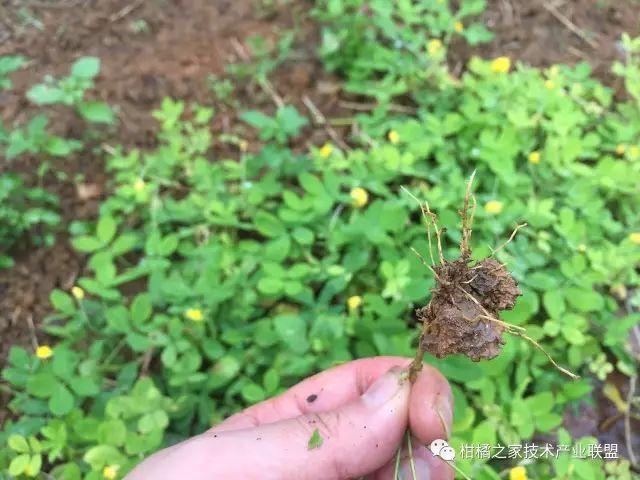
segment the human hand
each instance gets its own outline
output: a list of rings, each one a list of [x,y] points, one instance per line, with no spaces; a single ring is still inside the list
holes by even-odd
[[[403,445],[400,473],[402,479],[412,479],[404,434],[408,427],[412,434],[414,464],[418,480],[453,480],[453,471],[447,463],[431,454],[427,446],[433,439],[446,439],[452,420],[452,395],[446,379],[433,367],[425,365],[413,386],[406,378],[406,368],[411,360],[400,357],[375,357],[350,362],[327,370],[305,380],[278,396],[250,407],[204,433],[156,453],[141,463],[127,476],[125,480],[217,480],[221,479],[264,480],[343,480],[364,477],[371,480],[392,480],[398,446]],[[309,441],[316,428],[324,442],[317,448],[309,449]]]

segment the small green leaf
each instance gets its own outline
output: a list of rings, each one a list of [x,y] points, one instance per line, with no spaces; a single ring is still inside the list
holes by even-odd
[[[116,238],[110,247],[110,251],[113,256],[118,256],[128,252],[132,250],[138,243],[138,235],[131,233],[124,233]]]
[[[166,412],[162,410],[156,410],[146,414],[141,417],[138,422],[138,429],[140,433],[147,434],[155,430],[163,430],[167,426],[169,421]]]
[[[117,464],[122,460],[122,456],[116,447],[108,445],[98,445],[87,450],[83,458],[84,461],[90,465],[94,470],[98,470],[109,464]]]
[[[30,461],[30,454],[22,454],[15,457],[11,462],[9,466],[9,472],[8,470],[9,475],[17,477],[21,475],[25,470],[28,466]]]
[[[51,292],[50,297],[51,304],[59,311],[62,313],[69,315],[74,313],[76,309],[76,305],[71,296],[60,290],[56,289]]]
[[[280,376],[275,368],[270,368],[272,369],[267,370],[263,377],[263,383],[264,387],[268,394],[272,394],[276,392],[280,383]]]
[[[125,424],[122,420],[116,419],[109,420],[106,420],[101,423],[98,429],[97,435],[97,439],[100,443],[118,446],[123,444],[127,435],[127,429]]]
[[[152,312],[152,308],[151,299],[149,294],[144,293],[136,296],[133,301],[130,308],[131,320],[135,323],[141,324],[147,321],[151,316]]]
[[[81,252],[89,253],[94,251],[98,249],[103,246],[103,242],[92,236],[85,235],[76,237],[71,241],[75,249]]]
[[[561,291],[554,289],[545,292],[543,296],[543,304],[547,312],[551,318],[555,319],[559,319],[565,311],[565,306],[564,297]]]
[[[253,404],[263,400],[266,396],[264,389],[258,385],[254,383],[249,383],[244,385],[241,391],[243,398],[248,402]]]
[[[58,103],[62,101],[65,93],[57,87],[45,84],[38,84],[31,88],[26,95],[29,100],[38,105],[48,105]]]
[[[49,400],[49,408],[54,415],[59,416],[65,415],[71,411],[74,405],[74,398],[72,394],[65,385],[60,383],[55,390]]]
[[[94,77],[99,73],[100,69],[100,59],[96,57],[81,57],[72,65],[71,72],[72,76],[90,79]]]
[[[26,470],[29,477],[37,477],[39,473],[42,466],[42,456],[39,454],[31,456],[29,464]]]
[[[74,374],[78,361],[78,354],[65,347],[57,348],[52,361],[52,368],[53,372],[59,379],[66,380],[70,378]]]
[[[316,449],[321,447],[324,441],[320,433],[318,428],[316,428],[313,432],[308,442],[308,450],[311,450]]]
[[[284,285],[281,279],[276,278],[267,277],[261,279],[258,283],[258,290],[266,295],[276,295],[282,290]]]
[[[89,397],[97,395],[100,391],[100,387],[92,378],[88,377],[74,377],[69,380],[69,385],[74,392],[78,395],[82,397]]]
[[[28,444],[26,438],[21,435],[11,435],[8,440],[8,446],[16,452],[21,453],[26,453],[30,451],[29,445]]]
[[[566,296],[569,303],[579,312],[592,312],[601,310],[604,306],[604,298],[598,293],[596,291],[583,289],[575,287],[571,287],[567,289]]]
[[[98,123],[111,124],[114,120],[114,113],[106,102],[94,101],[82,102],[78,107],[78,110],[82,117],[86,120],[93,123]]]
[[[264,211],[259,211],[256,215],[254,219],[254,223],[257,230],[264,235],[268,237],[273,237],[281,235],[286,231],[285,227],[279,219],[273,215]]]
[[[325,189],[323,184],[319,178],[306,172],[300,174],[298,178],[300,183],[305,190],[311,194],[316,195],[320,195],[325,194]]]
[[[108,215],[101,216],[97,226],[96,237],[104,244],[109,243],[113,238],[116,232],[116,223],[114,218]]]
[[[27,392],[36,397],[41,398],[48,398],[54,395],[59,384],[59,380],[55,376],[50,373],[43,372],[39,372],[30,376],[26,385]]]

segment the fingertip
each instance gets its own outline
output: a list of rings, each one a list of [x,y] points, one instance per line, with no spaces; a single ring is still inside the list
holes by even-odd
[[[398,452],[394,456],[389,462],[376,473],[373,479],[378,480],[388,480],[393,478],[396,470],[396,462],[399,462],[398,469],[399,479],[436,480],[453,480],[454,476],[453,468],[443,460],[434,456],[427,447],[421,444],[419,440],[412,435],[412,456],[413,462],[411,462],[406,442],[401,443],[400,459],[397,458]]]
[[[447,462],[438,457],[434,456],[430,450],[426,446],[418,444],[413,448],[414,462],[421,465],[424,470],[428,471],[430,476],[424,478],[426,479],[437,480],[454,480],[454,470]],[[419,442],[419,439],[414,439],[414,442]],[[412,478],[409,476],[405,476],[404,478]]]

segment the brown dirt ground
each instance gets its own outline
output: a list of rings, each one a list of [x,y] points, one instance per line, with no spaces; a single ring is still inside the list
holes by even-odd
[[[591,65],[597,77],[619,89],[622,85],[610,72],[611,62],[624,58],[618,41],[622,31],[637,35],[640,30],[640,3],[635,0],[488,0],[489,7],[482,16],[483,21],[496,36],[492,42],[479,48],[474,51],[485,57],[504,55],[535,66],[548,66],[559,63],[574,64],[580,61],[586,61]],[[461,48],[465,59],[470,50]]]
[[[23,97],[27,88],[47,74],[64,75],[72,61],[82,55],[96,55],[104,61],[93,95],[118,107],[119,124],[116,130],[103,133],[115,144],[144,147],[153,145],[156,125],[148,113],[166,96],[212,104],[213,100],[204,78],[209,74],[223,75],[225,65],[239,60],[238,42],[245,42],[249,36],[259,34],[269,39],[277,38],[278,32],[298,26],[296,59],[282,66],[271,81],[282,97],[307,113],[299,99],[307,93],[327,116],[347,116],[353,112],[341,110],[336,99],[335,80],[323,75],[314,54],[319,34],[304,17],[313,4],[307,0],[276,0],[273,11],[265,10],[259,0],[49,0],[42,1],[0,0],[0,55],[20,53],[32,60],[28,67],[14,75],[15,91],[0,95],[0,110],[5,124],[22,123],[33,110]],[[609,73],[610,63],[621,56],[617,41],[623,31],[637,34],[640,3],[635,0],[490,0],[483,19],[496,36],[493,42],[473,50],[461,44],[454,46],[450,60],[458,73],[472,53],[488,57],[503,55],[537,66],[586,60],[593,65],[596,75],[615,88],[620,87]],[[0,368],[11,344],[32,348],[36,340],[47,341],[39,327],[50,310],[48,295],[52,288],[69,289],[83,270],[83,258],[72,250],[63,231],[52,248],[21,245],[15,252],[16,266],[0,273]],[[83,174],[79,184],[59,181],[51,174],[44,178],[45,187],[60,196],[65,220],[94,218],[107,186],[100,155],[72,157],[56,167],[72,175]],[[65,111],[54,114],[55,133],[77,136],[82,133],[82,123]],[[0,171],[14,169],[35,182],[36,158],[0,164]],[[271,100],[258,89],[243,86],[242,95],[253,108],[271,105]],[[216,128],[226,130],[232,122],[234,113],[220,105]],[[316,129],[306,142],[319,144],[327,137],[323,129]],[[145,21],[148,31],[136,33],[134,25]]]

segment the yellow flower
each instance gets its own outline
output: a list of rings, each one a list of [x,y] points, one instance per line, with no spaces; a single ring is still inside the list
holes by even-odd
[[[618,144],[615,149],[616,154],[618,155],[622,155],[624,154],[626,150],[626,146],[623,144]]]
[[[327,158],[331,155],[333,151],[333,147],[331,144],[327,143],[320,149],[319,153],[322,158]]]
[[[586,252],[587,248],[588,247],[584,244],[579,244],[577,248],[577,250],[581,253],[582,253]]]
[[[389,130],[388,137],[389,141],[393,144],[397,144],[398,143],[400,139],[399,135],[396,130],[391,130],[390,132]]]
[[[187,319],[198,322],[202,321],[204,317],[202,311],[199,309],[193,308],[191,308],[186,310],[185,315]]]
[[[241,152],[246,152],[248,149],[249,144],[248,143],[246,140],[240,140],[238,144],[238,146]]]
[[[640,246],[640,232],[634,232],[629,235],[629,237],[630,241],[635,244],[639,244]]]
[[[35,353],[37,357],[38,358],[44,360],[45,360],[53,356],[53,351],[51,347],[47,345],[41,345],[43,346],[38,346]]]
[[[495,200],[490,200],[492,201],[487,202],[484,207],[485,211],[490,214],[500,214],[503,209],[503,203],[499,201]]]
[[[433,39],[428,42],[427,48],[429,55],[433,56],[437,54],[442,48],[442,42],[438,39]]]
[[[456,21],[454,24],[454,29],[457,33],[461,33],[464,29],[464,24],[460,21]]]
[[[491,63],[491,70],[496,73],[507,73],[510,69],[511,63],[510,58],[505,56],[501,56],[494,59]]]
[[[635,145],[629,148],[629,156],[633,159],[640,157],[640,147],[639,147]]]
[[[73,296],[77,300],[82,300],[85,296],[85,292],[81,287],[77,286],[73,286],[71,289],[71,292]]]
[[[118,470],[119,470],[119,465],[108,465],[103,468],[103,477],[108,480],[112,480],[116,478]]]
[[[347,300],[348,311],[353,311],[360,307],[362,303],[362,297],[357,295],[353,295],[355,296],[350,296]]]
[[[143,191],[146,185],[145,182],[141,179],[138,179],[134,184],[134,190],[138,192]]]
[[[350,194],[352,201],[352,203],[355,207],[360,208],[364,207],[368,202],[369,197],[368,192],[364,189],[360,187],[356,187],[351,190]]]
[[[541,157],[540,152],[538,151],[533,151],[529,154],[528,158],[528,161],[533,164],[539,164]]]
[[[546,89],[551,90],[555,88],[555,85],[553,81],[551,80],[546,80],[544,84]]]
[[[525,467],[521,466],[516,466],[518,467],[511,468],[509,472],[509,480],[528,480],[527,473]]]

